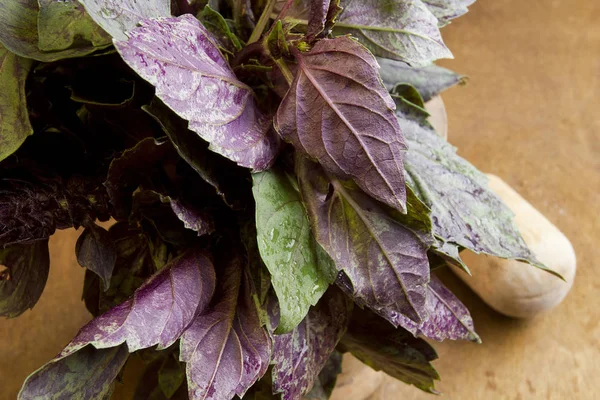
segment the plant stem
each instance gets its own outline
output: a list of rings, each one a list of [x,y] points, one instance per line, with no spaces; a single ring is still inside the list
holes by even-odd
[[[262,13],[247,43],[250,44],[258,41],[262,34],[265,28],[269,21],[271,13],[275,5],[276,0],[269,0]]]
[[[285,79],[287,83],[291,86],[293,79],[293,75],[291,71],[283,58],[279,58],[281,59],[274,59],[275,63],[280,70]]]

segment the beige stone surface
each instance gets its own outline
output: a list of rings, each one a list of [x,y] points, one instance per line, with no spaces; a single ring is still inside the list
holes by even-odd
[[[469,343],[444,343],[436,346],[441,359],[435,363],[443,379],[438,386],[445,399],[600,399],[600,310],[598,306],[599,274],[595,269],[600,256],[597,242],[600,237],[600,24],[600,2],[585,0],[479,0],[469,14],[443,29],[445,39],[457,59],[442,64],[470,76],[469,85],[449,91],[444,97],[448,112],[450,141],[460,148],[460,153],[482,170],[499,176],[515,189],[571,239],[578,258],[578,274],[572,291],[563,303],[549,313],[524,322],[503,317],[486,306],[462,283],[446,270],[443,278],[472,310],[477,330],[483,340],[482,346]],[[80,300],[84,272],[75,262],[73,252],[76,236],[63,231],[52,239],[52,265],[48,285],[39,304],[18,319],[0,321],[0,399],[14,399],[24,377],[57,353],[89,317]],[[432,398],[400,383],[387,382],[373,400],[403,400]]]

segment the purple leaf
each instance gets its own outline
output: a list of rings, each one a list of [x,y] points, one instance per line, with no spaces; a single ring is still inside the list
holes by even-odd
[[[92,222],[89,222],[77,241],[75,250],[78,262],[81,266],[90,270],[95,273],[102,279],[105,292],[109,287],[112,274],[117,258],[117,249],[108,231]]]
[[[297,156],[296,167],[303,198],[309,214],[317,240],[331,257],[339,270],[344,272],[350,282],[350,286],[344,286],[359,304],[364,304],[396,325],[400,325],[409,328],[405,322],[407,319],[419,325],[426,317],[426,290],[429,279],[429,266],[427,251],[433,239],[426,234],[421,234],[397,221],[379,204],[350,182],[345,183],[333,178],[327,174],[315,163]]]
[[[48,239],[24,245],[13,245],[0,250],[0,316],[11,318],[18,316],[35,305],[43,292],[48,277],[50,261],[48,247]]]
[[[180,200],[168,198],[170,203],[171,208],[175,214],[184,224],[185,228],[192,230],[198,233],[198,236],[210,234],[214,231],[214,223],[211,216],[205,212],[192,205],[184,203]]]
[[[158,349],[167,348],[179,338],[198,312],[202,311],[210,301],[214,292],[215,280],[214,270],[211,262],[201,251],[190,250],[177,258],[135,291],[133,297],[93,320],[81,329],[77,336],[63,349],[58,358],[64,358],[89,344],[97,348],[107,348],[126,343],[130,352],[150,347],[158,344]]]
[[[275,119],[275,127],[284,139],[292,143],[298,151],[320,162],[326,170],[343,179],[352,178],[360,187],[374,198],[400,210],[405,210],[406,193],[403,172],[403,153],[406,148],[398,123],[394,115],[394,103],[380,81],[377,62],[367,49],[349,37],[341,37],[331,40],[325,39],[318,42],[309,53],[294,52],[298,65],[298,71],[289,91],[280,106]]]
[[[349,32],[357,36],[365,46],[369,48],[375,55],[406,62],[414,66],[423,66],[441,58],[452,58],[452,54],[445,45],[441,37],[436,17],[432,14],[421,0],[390,0],[386,1],[374,0],[344,0],[340,3],[344,9],[341,13],[335,26],[338,32]]]
[[[352,304],[342,292],[336,289],[330,289],[323,297],[316,306],[312,307],[303,321],[291,332],[281,335],[274,335],[274,343],[272,360],[273,366],[273,392],[282,394],[282,400],[298,400],[312,389],[317,378],[346,329],[349,322]]]
[[[124,345],[118,347],[106,349],[97,349],[89,345],[65,358],[60,357],[51,361],[36,371],[27,378],[18,396],[18,400],[51,399],[71,399],[104,400],[109,399],[114,389],[114,381],[127,360],[129,353]]]
[[[341,0],[310,0],[310,7],[307,31],[307,39],[310,43],[319,36],[323,36],[329,33],[329,31],[334,24],[334,21],[341,9],[339,5]]]
[[[272,130],[271,118],[259,110],[250,87],[238,80],[219,51],[209,32],[192,15],[184,15],[180,17],[141,21],[141,26],[128,32],[129,40],[114,43],[123,58],[137,73],[156,87],[156,96],[181,117],[189,121],[189,128],[210,143],[210,149],[236,162],[242,166],[258,170],[269,168],[278,152],[279,140]]]
[[[267,370],[271,352],[271,343],[266,331],[261,325],[258,313],[252,298],[252,289],[250,280],[244,271],[242,258],[235,254],[222,271],[215,301],[209,310],[195,318],[182,337],[180,348],[180,360],[187,363],[187,379],[190,399],[216,400],[231,399],[235,395],[242,396]]]
[[[454,340],[469,340],[480,343],[481,341],[478,335],[475,333],[473,321],[468,310],[452,292],[444,286],[438,278],[432,275],[427,291],[427,296],[426,307],[428,314],[428,318],[419,326],[413,322],[406,320],[404,324],[413,327],[409,331],[418,333],[428,338],[440,341],[447,339]]]

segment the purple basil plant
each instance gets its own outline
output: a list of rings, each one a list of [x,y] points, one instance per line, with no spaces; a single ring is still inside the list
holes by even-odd
[[[524,244],[505,205],[487,188],[486,177],[465,160],[430,126],[424,103],[464,78],[431,63],[450,56],[438,29],[466,12],[471,0],[0,0],[0,264],[0,316],[16,317],[34,306],[43,291],[49,270],[48,239],[57,229],[84,227],[74,251],[86,272],[82,298],[94,317],[59,354],[25,380],[19,399],[109,399],[127,361],[137,356],[145,365],[135,399],[327,399],[332,392],[343,354],[349,352],[369,366],[433,394],[438,376],[431,363],[437,356],[427,339],[480,341],[468,310],[435,275],[435,269],[449,262],[467,270],[458,253],[462,250],[521,260],[544,269]]]

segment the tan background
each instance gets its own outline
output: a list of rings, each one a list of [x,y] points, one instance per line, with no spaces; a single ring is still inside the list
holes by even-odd
[[[480,0],[468,14],[442,30],[446,41],[456,59],[441,64],[471,77],[468,86],[451,90],[445,96],[450,126],[450,141],[460,148],[460,153],[482,170],[500,176],[543,213],[572,240],[578,259],[578,274],[573,290],[564,303],[550,313],[528,321],[517,321],[502,317],[484,305],[463,284],[448,274],[449,282],[473,312],[476,327],[484,343],[480,346],[468,343],[444,343],[437,346],[441,359],[435,363],[443,379],[439,386],[447,399],[600,399],[600,313],[598,305],[599,273],[595,268],[600,256],[600,200],[600,2],[592,0]],[[54,356],[89,318],[80,299],[84,272],[76,263],[73,253],[76,236],[71,232],[60,232],[51,241],[52,265],[48,285],[38,305],[18,319],[0,321],[0,399],[14,399],[25,376]],[[389,399],[419,399],[432,398],[399,383],[386,392]]]

